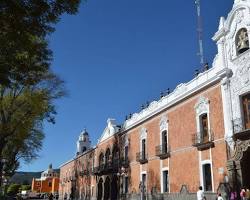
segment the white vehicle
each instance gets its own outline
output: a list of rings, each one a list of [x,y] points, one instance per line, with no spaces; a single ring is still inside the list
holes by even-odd
[[[28,199],[29,195],[28,196],[28,191],[21,191],[21,198],[24,199]]]

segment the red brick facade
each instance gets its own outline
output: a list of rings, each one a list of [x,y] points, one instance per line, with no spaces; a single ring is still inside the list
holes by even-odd
[[[144,195],[165,194],[179,193],[184,188],[191,193],[195,193],[200,185],[207,193],[216,193],[223,182],[225,187],[230,185],[235,191],[239,189],[239,185],[250,184],[249,162],[250,154],[248,150],[250,146],[250,66],[250,54],[248,37],[250,20],[249,16],[250,0],[235,0],[233,8],[227,19],[221,18],[219,29],[213,39],[217,42],[218,53],[210,69],[205,70],[188,83],[178,85],[171,93],[167,94],[157,101],[152,102],[144,107],[141,111],[130,116],[120,125],[116,125],[114,119],[109,119],[106,127],[96,146],[83,153],[61,166],[60,182],[59,189],[61,197],[73,196],[78,199],[90,198],[100,200],[114,200],[126,196],[127,200],[134,195],[143,199]],[[244,44],[244,49],[237,49],[237,53],[234,49],[224,50],[228,47],[233,48],[237,42],[239,47]],[[245,36],[244,41],[238,35],[242,32]],[[235,16],[237,16],[237,21],[240,25],[235,25]]]

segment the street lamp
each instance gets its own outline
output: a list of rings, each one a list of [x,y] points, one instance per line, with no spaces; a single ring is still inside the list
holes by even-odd
[[[6,180],[8,179],[5,179],[5,171],[4,171],[7,161],[7,159],[4,159],[4,158],[0,160],[0,165],[2,165],[1,171],[2,169],[2,175],[0,176],[2,176],[0,180],[1,180],[0,187],[1,185],[0,190],[0,194],[3,194],[4,195],[3,185],[5,189],[5,185],[4,185],[7,181]]]

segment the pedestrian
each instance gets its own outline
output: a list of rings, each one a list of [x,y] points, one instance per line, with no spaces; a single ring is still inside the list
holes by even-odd
[[[205,198],[202,186],[199,186],[199,190],[197,192],[197,200],[204,200],[207,198]]]
[[[217,200],[223,200],[223,196],[222,198],[221,193],[218,193]]]
[[[67,193],[65,193],[64,196],[64,200],[67,200]]]
[[[49,200],[53,200],[53,194],[51,192],[49,195]]]
[[[247,187],[246,191],[246,195],[245,196],[247,200],[250,200],[250,191]]]
[[[241,190],[240,194],[241,200],[246,200],[246,191],[244,187],[242,187]]]
[[[237,192],[233,189],[231,189],[230,194],[230,200],[237,200]]]

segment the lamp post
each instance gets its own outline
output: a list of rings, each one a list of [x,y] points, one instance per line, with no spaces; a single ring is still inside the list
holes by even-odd
[[[1,185],[0,190],[0,194],[4,195],[4,193],[5,185],[4,185],[6,181],[5,180],[5,171],[4,171],[6,163],[7,163],[7,160],[5,159],[1,159],[0,162],[1,167],[2,165],[1,169],[2,171],[1,176],[1,180],[0,178],[1,182],[0,187]]]
[[[8,182],[8,181],[5,177],[5,170],[6,164],[8,160],[3,158],[0,160],[1,169],[2,171],[0,179],[1,183],[0,184],[0,195],[4,195],[5,190],[5,186]]]

